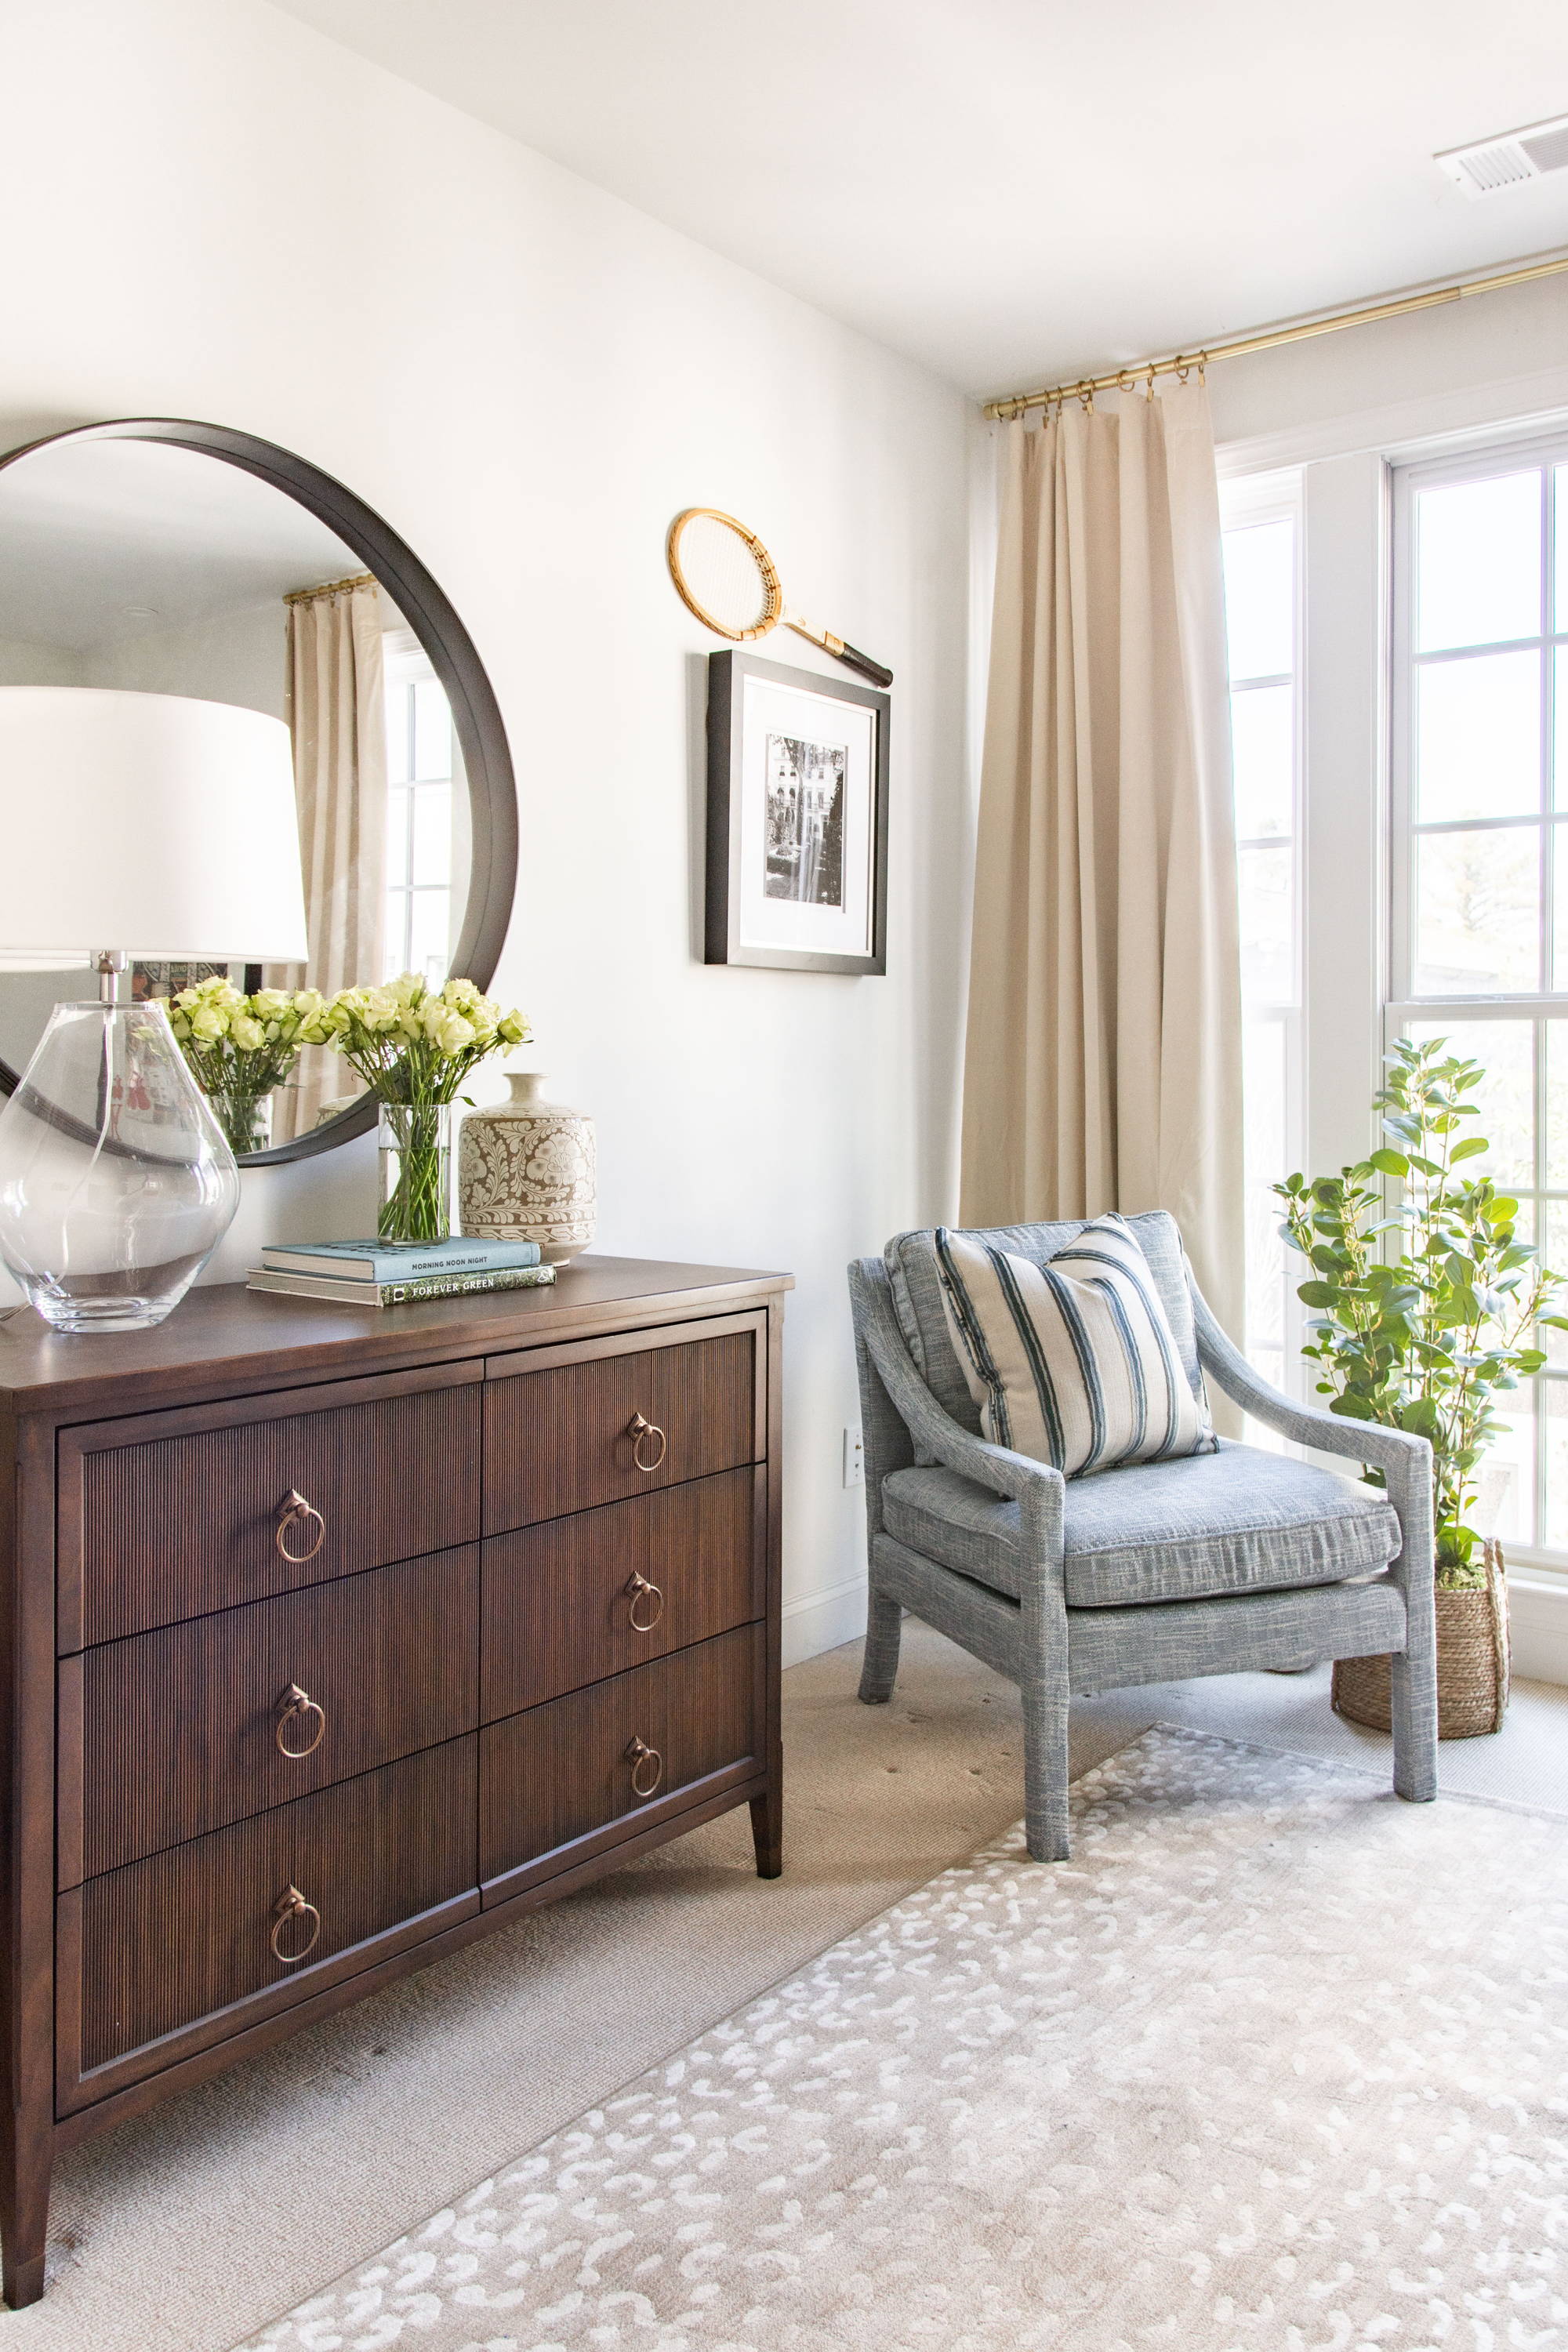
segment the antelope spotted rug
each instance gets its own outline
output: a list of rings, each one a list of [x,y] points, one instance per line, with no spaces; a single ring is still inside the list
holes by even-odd
[[[1076,1784],[1073,1861],[1031,1866],[1016,1832],[945,1874],[257,2336],[253,2352],[1560,2352],[1568,2346],[1568,1823],[1473,1800],[1406,1807],[1369,1774],[1160,1725]]]

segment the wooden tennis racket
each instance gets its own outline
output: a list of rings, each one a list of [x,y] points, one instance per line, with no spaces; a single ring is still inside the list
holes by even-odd
[[[669,527],[667,551],[669,571],[679,595],[695,616],[716,633],[736,643],[755,641],[782,623],[880,688],[891,686],[893,673],[830,631],[821,629],[785,604],[779,574],[763,543],[743,523],[721,510],[699,507],[682,511]]]

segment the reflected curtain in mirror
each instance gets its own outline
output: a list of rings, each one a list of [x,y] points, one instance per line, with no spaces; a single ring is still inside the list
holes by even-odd
[[[1120,415],[1069,405],[1040,431],[1007,426],[980,816],[963,1107],[963,1219],[979,1225],[1166,1209],[1178,1220],[1205,1293],[1227,1331],[1242,1328],[1244,1251],[1239,958],[1219,511],[1207,394],[1196,384],[1124,401]]]
[[[385,898],[387,767],[382,625],[379,592],[374,578],[366,576],[292,595],[288,602],[287,707],[292,739],[310,948],[309,982],[329,997],[342,987],[381,981]],[[276,1142],[314,1127],[323,1105],[361,1091],[359,1083],[335,1055],[321,1047],[301,1055],[296,1086],[281,1089],[275,1102],[273,1135]],[[273,985],[303,985],[302,973],[279,971]]]

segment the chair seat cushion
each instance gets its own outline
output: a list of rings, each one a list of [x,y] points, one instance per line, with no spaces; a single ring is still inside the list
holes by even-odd
[[[1221,1440],[1215,1453],[1113,1470],[1066,1484],[1064,1517],[1065,1590],[1068,1606],[1091,1609],[1330,1583],[1378,1572],[1396,1556],[1402,1541],[1396,1515],[1381,1492],[1295,1459]],[[883,1513],[888,1533],[910,1549],[1016,1598],[1019,1591],[1019,1506],[944,1468],[909,1468],[891,1474],[883,1484]]]

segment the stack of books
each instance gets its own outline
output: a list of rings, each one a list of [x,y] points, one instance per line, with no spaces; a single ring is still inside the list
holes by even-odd
[[[555,1267],[541,1264],[537,1244],[456,1235],[444,1242],[394,1246],[375,1240],[267,1245],[261,1266],[249,1271],[248,1286],[251,1289],[344,1304],[382,1307],[434,1298],[537,1286],[554,1282]]]

